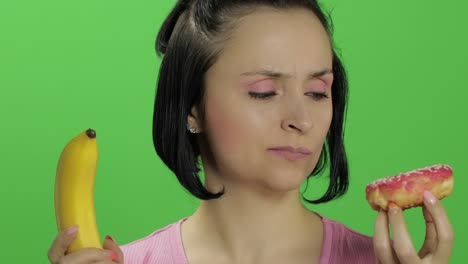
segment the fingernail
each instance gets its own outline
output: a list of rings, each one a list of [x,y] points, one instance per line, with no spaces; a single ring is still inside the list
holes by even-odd
[[[112,251],[110,253],[110,259],[113,260],[117,260],[118,258],[118,254],[116,252]]]
[[[69,236],[76,234],[79,229],[79,226],[75,225],[76,226],[69,227],[68,230],[67,228],[65,233],[68,237]]]
[[[424,191],[423,197],[424,195],[424,201],[425,199],[426,203],[431,204],[435,204],[435,203],[437,199],[432,193],[428,191]]]
[[[110,235],[106,235],[105,238],[105,239],[109,239],[110,240],[116,244],[117,244],[116,240]]]

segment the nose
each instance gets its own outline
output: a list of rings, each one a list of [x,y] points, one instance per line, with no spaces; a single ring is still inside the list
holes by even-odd
[[[281,126],[284,130],[289,131],[296,131],[304,133],[310,130],[313,126],[312,117],[311,119],[310,111],[307,107],[303,102],[297,102],[292,103],[288,108],[287,113],[284,117],[281,122]]]

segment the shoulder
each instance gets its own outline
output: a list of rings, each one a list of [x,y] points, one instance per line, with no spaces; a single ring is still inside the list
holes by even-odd
[[[374,263],[375,257],[372,237],[361,233],[351,229],[342,223],[323,217],[322,218],[324,225],[324,241],[323,245],[324,249],[323,253],[331,261],[327,263],[342,263],[342,261],[346,261],[346,263]]]
[[[147,236],[120,246],[121,249],[124,255],[125,264],[129,264],[164,263],[182,263],[181,260],[185,258],[182,243],[180,236],[180,225],[186,218],[179,220],[153,232]]]

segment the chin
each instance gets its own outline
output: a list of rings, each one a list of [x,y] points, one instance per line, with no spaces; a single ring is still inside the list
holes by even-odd
[[[293,172],[289,171],[287,172],[276,171],[276,172],[269,174],[270,175],[264,184],[268,189],[279,192],[288,192],[298,190],[306,179],[308,175],[302,172]]]

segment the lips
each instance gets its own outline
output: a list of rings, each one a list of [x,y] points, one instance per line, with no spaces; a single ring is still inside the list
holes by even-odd
[[[269,148],[268,151],[278,156],[285,158],[289,160],[298,160],[307,158],[312,152],[308,149],[304,147],[301,147],[295,148],[291,146],[281,146],[277,147]]]

